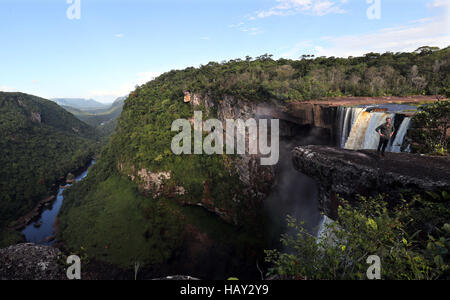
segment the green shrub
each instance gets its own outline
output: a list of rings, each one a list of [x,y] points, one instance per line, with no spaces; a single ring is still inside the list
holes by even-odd
[[[442,224],[430,234],[417,229],[415,217],[417,216],[412,203],[403,205],[393,210],[388,208],[386,203],[382,198],[376,199],[361,198],[360,204],[356,207],[351,207],[344,200],[343,205],[339,207],[339,220],[325,227],[327,234],[318,239],[307,232],[301,224],[297,224],[295,220],[289,217],[288,222],[289,227],[295,230],[295,234],[284,234],[281,240],[287,251],[270,250],[266,251],[266,261],[272,265],[268,274],[290,279],[316,279],[320,280],[337,279],[366,279],[366,272],[369,266],[365,261],[370,255],[378,255],[381,260],[381,279],[414,279],[419,280],[445,278],[448,274],[448,249],[450,245],[450,224]],[[424,224],[420,224],[422,229]]]

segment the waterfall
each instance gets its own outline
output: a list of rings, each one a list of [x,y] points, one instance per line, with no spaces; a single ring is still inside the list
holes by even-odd
[[[363,110],[362,108],[342,107],[340,107],[338,111],[339,117],[339,130],[340,134],[338,143],[341,148],[345,148],[345,145],[349,136],[351,128],[357,119],[359,115]]]
[[[365,140],[362,149],[368,149],[375,150],[378,148],[379,140],[379,133],[376,132],[376,128],[377,128],[384,123],[389,116],[394,124],[395,114],[390,114],[375,112],[377,113],[371,113],[371,118],[368,127],[366,131]]]
[[[370,122],[372,115],[366,111],[362,111],[358,116],[351,129],[349,137],[345,145],[345,148],[355,150],[361,149],[364,144],[365,140],[366,132]]]
[[[338,128],[339,132],[338,139],[338,145],[342,148],[353,150],[358,150],[365,149],[376,150],[379,142],[379,135],[375,129],[384,123],[389,116],[394,124],[396,115],[395,113],[381,112],[377,111],[373,112],[368,108],[340,107],[338,110]],[[397,133],[394,140],[391,145],[388,146],[386,151],[399,152],[402,144],[410,125],[411,118],[405,118],[400,127],[401,128],[396,128]]]
[[[401,147],[403,143],[405,137],[410,126],[411,120],[411,118],[407,117],[403,120],[403,121],[400,127],[397,132],[397,134],[393,143],[392,142],[391,152],[395,152],[397,153],[401,152]]]
[[[317,233],[316,237],[317,239],[316,241],[319,245],[319,243],[324,242],[330,246],[334,245],[334,241],[336,237],[331,226],[336,222],[331,219],[324,215],[323,214]]]

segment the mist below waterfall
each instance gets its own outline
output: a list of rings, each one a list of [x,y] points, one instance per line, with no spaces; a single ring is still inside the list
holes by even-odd
[[[292,157],[292,151],[295,147],[316,144],[328,144],[329,140],[319,131],[313,129],[307,133],[300,133],[293,137],[285,138],[280,138],[280,160],[277,166],[275,187],[272,193],[265,202],[265,209],[270,221],[269,233],[272,238],[274,243],[278,242],[281,234],[289,232],[286,220],[288,215],[292,216],[299,222],[303,222],[305,228],[312,234],[316,235],[319,229],[322,219],[320,212],[318,198],[318,185],[314,180],[301,173],[294,168]]]

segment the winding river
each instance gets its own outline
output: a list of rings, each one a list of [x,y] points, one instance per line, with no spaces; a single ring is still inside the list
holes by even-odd
[[[59,212],[62,205],[64,199],[63,194],[64,190],[72,186],[68,184],[68,185],[59,188],[55,202],[51,206],[44,209],[39,218],[34,221],[27,226],[22,232],[25,235],[27,242],[31,242],[36,244],[45,245],[52,245],[55,241],[51,238],[55,235],[54,228],[54,224]],[[75,178],[75,181],[78,182],[84,179],[87,175],[90,167],[95,164],[95,160],[92,160],[91,162],[84,172]]]

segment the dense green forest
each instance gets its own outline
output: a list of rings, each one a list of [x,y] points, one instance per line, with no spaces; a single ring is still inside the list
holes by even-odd
[[[38,202],[47,196],[53,184],[62,176],[84,165],[99,147],[97,135],[94,129],[76,118],[52,101],[21,93],[8,93],[0,92],[0,164],[1,168],[0,179],[0,228],[9,225],[15,220],[30,211]]]
[[[138,257],[148,265],[161,263],[175,257],[180,245],[174,242],[181,228],[167,221],[179,214],[184,215],[184,207],[174,206],[180,199],[173,195],[173,188],[183,186],[187,193],[181,197],[181,203],[196,203],[206,196],[214,205],[228,211],[237,211],[239,224],[244,224],[246,235],[253,237],[241,240],[245,248],[262,249],[265,242],[261,215],[254,201],[242,195],[239,179],[228,166],[233,158],[229,156],[209,156],[205,155],[175,156],[170,149],[171,140],[175,133],[171,132],[171,123],[178,118],[192,118],[193,106],[183,103],[184,92],[189,91],[209,95],[213,102],[219,103],[224,96],[231,95],[243,101],[285,102],[341,96],[373,96],[392,95],[401,96],[444,92],[450,85],[450,48],[439,50],[424,47],[413,53],[371,53],[361,57],[347,58],[322,57],[314,58],[306,56],[298,60],[285,59],[273,60],[269,54],[254,58],[239,59],[220,63],[212,62],[198,68],[171,71],[139,87],[131,93],[126,101],[115,132],[108,146],[103,150],[100,158],[86,179],[67,191],[60,218],[61,231],[57,239],[64,241],[69,248],[76,249],[87,247],[88,255],[97,260],[117,264],[125,268],[132,266]],[[167,193],[157,198],[139,196],[138,182],[131,182],[127,175],[144,168],[153,172],[170,171],[172,176],[166,183]],[[119,239],[114,235],[106,235],[113,228],[124,230],[131,228],[151,228],[155,230],[133,233],[133,241]],[[121,195],[121,209],[112,209],[103,199],[111,198],[114,202],[116,195]],[[186,217],[174,218],[181,227],[186,227]],[[256,256],[246,257],[247,262],[255,263]],[[127,218],[123,218],[120,210],[125,210],[130,213]],[[197,228],[205,230],[213,227],[208,224]],[[119,165],[123,166],[122,171],[117,170]],[[137,245],[145,245],[138,251]],[[249,213],[257,217],[248,218]],[[108,221],[97,221],[107,217]],[[210,215],[209,219],[218,219]],[[160,244],[160,249],[153,247]]]
[[[180,71],[173,71],[160,76],[159,82],[169,82],[177,88],[177,93],[181,90],[203,91],[219,97],[226,95],[234,95],[253,101],[298,101],[328,97],[349,96],[387,96],[392,95],[399,96],[427,94],[432,95],[439,93],[442,88],[450,88],[450,48],[439,50],[427,47],[423,47],[412,53],[370,53],[360,57],[341,58],[304,56],[298,60],[281,59],[273,60],[271,55],[263,55],[254,59],[250,57],[220,63],[212,62],[199,68],[190,68]]]

